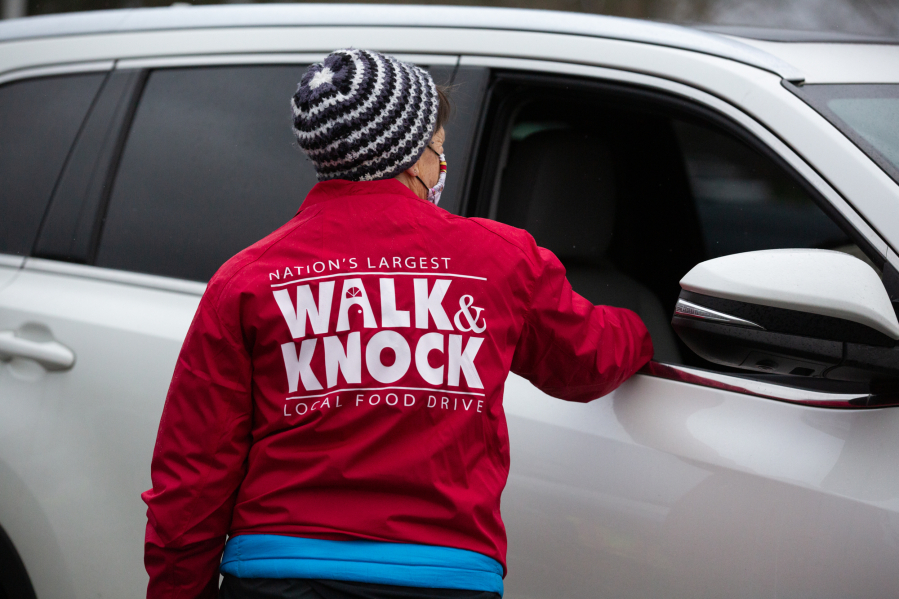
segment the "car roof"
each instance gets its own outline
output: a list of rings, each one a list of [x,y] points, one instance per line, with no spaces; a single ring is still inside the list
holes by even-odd
[[[775,55],[731,37],[681,26],[617,17],[558,11],[480,7],[348,4],[270,4],[258,5],[178,6],[156,8],[106,10],[32,17],[0,21],[0,43],[26,39],[159,30],[254,27],[329,26],[441,27],[508,30],[568,34],[638,42],[687,50],[729,59],[769,71],[791,81],[802,81],[803,75],[798,69]]]
[[[698,25],[697,28],[702,30],[746,39],[775,42],[803,43],[872,44],[878,44],[899,45],[899,38],[843,32],[788,29],[778,28],[723,25]]]

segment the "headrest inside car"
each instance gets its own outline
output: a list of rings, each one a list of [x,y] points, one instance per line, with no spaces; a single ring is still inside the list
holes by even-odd
[[[499,200],[498,217],[501,221],[528,230],[540,245],[549,249],[561,259],[592,265],[601,261],[611,241],[615,215],[615,187],[610,152],[602,137],[588,131],[550,130],[531,134],[513,146],[503,176]]]

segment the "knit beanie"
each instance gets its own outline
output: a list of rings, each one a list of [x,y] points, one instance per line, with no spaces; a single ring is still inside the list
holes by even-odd
[[[417,162],[433,135],[438,109],[438,97],[435,85],[428,72],[416,66],[376,52],[351,48],[334,51],[322,62],[310,66],[301,79],[292,100],[294,132],[299,145],[313,163],[320,181],[339,178],[355,181],[365,181],[393,178]]]

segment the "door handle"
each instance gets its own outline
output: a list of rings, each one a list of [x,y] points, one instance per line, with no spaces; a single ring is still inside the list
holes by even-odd
[[[16,336],[14,331],[0,331],[0,359],[7,360],[17,357],[32,359],[36,361],[49,371],[60,371],[72,368],[75,362],[75,355],[73,351],[65,346],[55,341],[34,341]]]

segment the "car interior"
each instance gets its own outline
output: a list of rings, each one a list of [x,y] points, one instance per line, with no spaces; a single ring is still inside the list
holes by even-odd
[[[763,249],[802,247],[838,249],[864,257],[844,231],[819,208],[812,196],[781,166],[713,122],[629,90],[593,91],[516,83],[494,89],[493,134],[485,141],[483,175],[473,192],[478,204],[469,213],[492,218],[532,232],[538,244],[552,250],[565,265],[572,288],[592,302],[629,308],[641,316],[653,337],[656,361],[723,369],[696,356],[676,337],[669,323],[680,290],[679,281],[698,262],[728,254]]]

